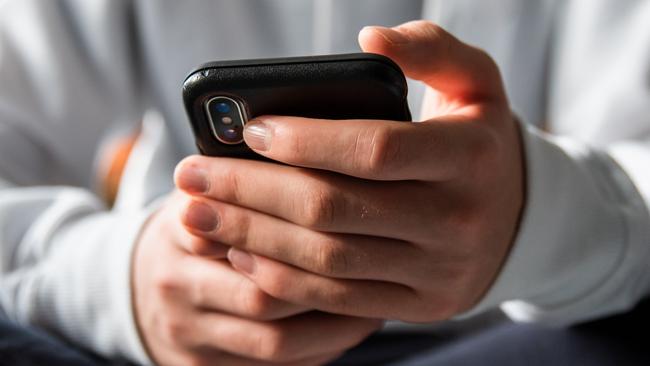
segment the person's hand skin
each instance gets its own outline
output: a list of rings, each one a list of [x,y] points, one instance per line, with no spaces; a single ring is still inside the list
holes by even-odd
[[[365,51],[387,55],[399,64],[407,76],[428,84],[423,123],[354,120],[330,121],[268,116],[249,122],[245,131],[246,143],[262,155],[290,165],[197,156],[186,158],[177,168],[177,186],[194,196],[187,202],[215,221],[208,227],[187,223],[194,234],[234,247],[227,254],[232,264],[272,297],[331,313],[419,322],[443,320],[472,308],[484,295],[496,277],[514,239],[524,200],[524,165],[518,127],[510,109],[497,66],[485,52],[462,43],[432,23],[417,20],[392,29],[373,27],[360,32],[360,44]]]
[[[256,284],[232,268],[225,258],[227,247],[189,234],[180,220],[185,216],[183,203],[187,200],[181,192],[174,192],[145,226],[137,244],[132,273],[135,317],[144,344],[151,358],[159,365],[321,365],[333,359],[362,340],[382,325],[380,321],[311,311],[306,308],[275,299],[260,290]]]

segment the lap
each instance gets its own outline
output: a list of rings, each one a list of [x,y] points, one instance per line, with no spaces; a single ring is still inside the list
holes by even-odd
[[[450,340],[431,335],[415,334],[376,335],[334,363],[333,366],[356,365],[424,366],[485,365],[650,365],[650,349],[647,345],[645,333],[650,315],[650,302],[646,301],[631,312],[563,329],[551,329],[538,326],[504,322],[480,331]]]
[[[60,365],[73,366],[91,366],[106,365],[107,362],[69,345],[49,335],[42,331],[28,328],[11,323],[0,316],[0,365],[24,366],[43,365],[47,365],[56,366]]]
[[[631,312],[565,329],[550,329],[537,326],[504,322],[461,337],[452,337],[423,333],[378,334],[372,337],[333,363],[332,366],[355,365],[426,366],[481,365],[587,365],[650,365],[650,349],[646,344],[646,330],[650,313],[650,301],[646,301]],[[0,365],[49,365],[92,366],[109,364],[107,362],[69,345],[41,331],[17,326],[0,317]]]

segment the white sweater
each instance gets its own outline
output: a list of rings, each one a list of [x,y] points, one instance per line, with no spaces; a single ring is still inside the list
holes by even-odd
[[[555,136],[542,134],[533,126],[523,129],[527,165],[528,199],[519,234],[505,266],[492,289],[471,314],[500,304],[513,319],[563,325],[627,310],[650,291],[650,4],[643,0],[484,0],[422,1],[416,0],[285,0],[269,1],[247,0],[60,0],[0,1],[0,305],[8,317],[18,322],[37,325],[107,356],[122,357],[149,364],[134,324],[130,291],[130,262],[134,241],[155,200],[172,189],[171,173],[176,162],[195,151],[180,96],[180,85],[192,67],[209,60],[348,52],[356,50],[356,32],[366,24],[392,25],[419,17],[435,20],[465,41],[484,47],[500,64],[514,111],[529,125],[543,126]],[[129,161],[116,206],[108,211],[97,197],[93,179],[104,140],[116,133],[132,127],[145,116],[144,132]],[[411,95],[414,109],[422,89],[413,83]]]

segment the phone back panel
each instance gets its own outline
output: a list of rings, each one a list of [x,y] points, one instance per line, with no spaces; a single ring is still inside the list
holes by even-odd
[[[189,75],[183,86],[184,103],[195,135],[198,148],[204,155],[236,157],[258,159],[262,158],[243,144],[229,145],[219,142],[213,135],[205,109],[205,102],[216,96],[225,96],[241,101],[249,119],[264,115],[285,115],[336,120],[353,119],[373,119],[397,121],[410,121],[411,117],[407,102],[407,87],[405,78],[398,66],[386,57],[372,54],[358,54],[259,60],[228,61],[205,64]]]

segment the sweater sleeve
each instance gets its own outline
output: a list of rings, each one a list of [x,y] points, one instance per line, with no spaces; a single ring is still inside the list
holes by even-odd
[[[605,151],[594,149],[570,139],[553,137],[542,133],[531,127],[524,127],[524,139],[526,148],[528,171],[528,200],[518,236],[504,267],[490,291],[469,315],[500,304],[502,308],[513,320],[540,322],[555,326],[563,326],[629,310],[650,291],[650,218],[647,213],[650,199],[646,166],[649,160],[636,160],[650,153],[649,147],[639,144],[626,144],[609,154]],[[631,160],[632,164],[622,165],[612,157]],[[643,179],[636,184],[633,177]]]
[[[95,198],[81,189],[37,187],[33,188],[5,189],[0,194],[0,215],[3,227],[0,245],[3,262],[0,283],[0,302],[7,316],[18,323],[36,325],[77,344],[106,356],[129,359],[143,364],[149,362],[140,342],[131,307],[130,274],[132,247],[149,212],[143,211],[108,213]],[[31,219],[25,233],[15,233],[16,225],[26,227],[26,219]]]
[[[517,238],[504,266],[495,283],[471,314],[499,304],[512,319],[519,321],[536,321],[552,325],[563,326],[629,310],[650,293],[650,129],[650,89],[647,77],[650,73],[650,3],[642,1],[620,3],[599,0],[588,2],[577,0],[567,2],[555,36],[554,55],[550,67],[548,125],[553,134],[543,133],[532,127],[522,127],[527,166],[527,203]]]
[[[94,180],[97,155],[105,138],[117,129],[128,128],[141,119],[141,94],[131,42],[134,38],[129,1],[116,0],[84,1],[26,1],[0,2],[0,305],[7,318],[22,324],[38,326],[105,356],[120,357],[143,363],[149,362],[138,337],[131,308],[130,279],[131,252],[141,227],[149,212],[146,208],[109,211],[95,193]]]

